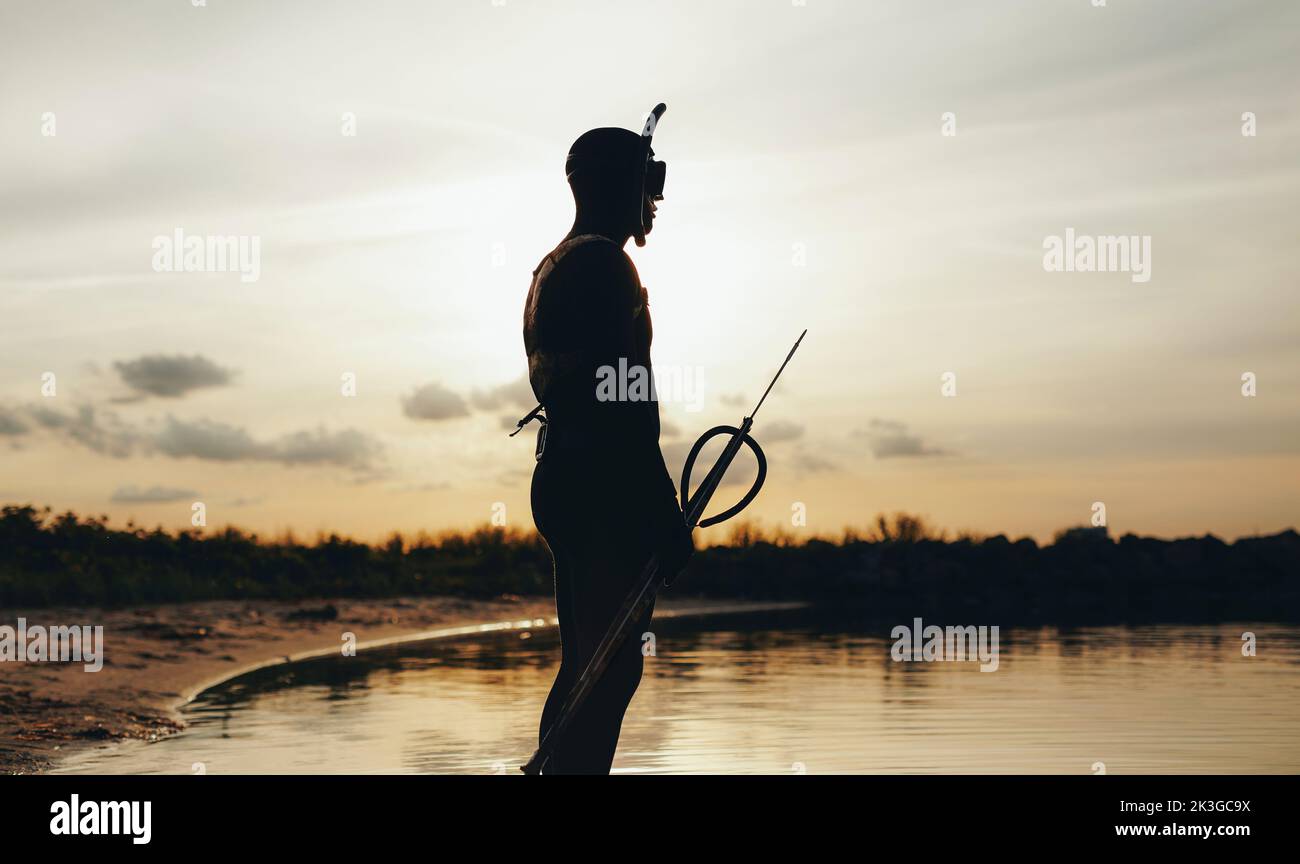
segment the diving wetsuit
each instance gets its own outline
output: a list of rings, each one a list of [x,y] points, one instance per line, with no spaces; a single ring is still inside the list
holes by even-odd
[[[578,675],[585,667],[650,555],[659,553],[665,573],[675,574],[690,553],[690,538],[658,443],[660,428],[657,401],[601,400],[597,394],[598,370],[642,367],[649,381],[652,331],[646,295],[633,264],[621,247],[602,235],[569,235],[535,270],[524,315],[524,337],[532,389],[547,411],[545,450],[535,469],[530,494],[535,523],[553,554],[556,599],[562,644],[562,664],[543,711],[540,733],[544,736]],[[642,676],[641,634],[649,630],[651,611],[647,611],[635,634],[624,643],[552,755],[545,773],[609,773],[623,718]]]

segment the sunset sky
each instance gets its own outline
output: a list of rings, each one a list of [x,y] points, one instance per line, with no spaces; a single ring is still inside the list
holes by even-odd
[[[694,437],[713,424],[740,421],[803,327],[810,334],[757,421],[772,473],[752,515],[789,528],[792,504],[806,504],[806,532],[833,533],[885,511],[913,511],[948,529],[1047,538],[1105,502],[1111,533],[1244,535],[1300,524],[1300,158],[1298,4],[1286,2],[890,2],[791,0],[286,2],[160,0],[125,4],[12,0],[0,11],[0,499],[182,528],[200,500],[213,527],[231,523],[266,533],[336,531],[364,538],[485,523],[500,501],[512,526],[530,528],[531,435],[509,440],[502,425],[530,409],[520,318],[532,268],[568,229],[573,209],[562,168],[569,143],[588,127],[639,127],[656,101],[669,104],[654,145],[668,166],[666,197],[646,249],[629,247],[652,300],[657,365],[701,386],[664,404],[664,448],[674,473]],[[154,237],[175,232],[259,237],[261,274],[154,272]],[[1150,236],[1152,274],[1045,272],[1044,238],[1075,234]],[[1241,395],[1245,372],[1254,373],[1258,396]],[[355,374],[356,396],[342,395],[344,374]],[[945,373],[955,375],[956,396],[941,393]]]

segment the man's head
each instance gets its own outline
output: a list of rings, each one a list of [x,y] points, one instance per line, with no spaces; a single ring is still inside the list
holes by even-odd
[[[644,245],[646,234],[650,233],[656,209],[655,201],[662,200],[666,168],[665,164],[654,160],[650,142],[657,121],[665,109],[661,104],[652,114],[642,135],[620,128],[598,128],[585,133],[574,142],[566,160],[566,174],[574,195],[577,212],[576,224],[586,231],[601,233],[624,242],[629,237],[635,238],[638,246]]]

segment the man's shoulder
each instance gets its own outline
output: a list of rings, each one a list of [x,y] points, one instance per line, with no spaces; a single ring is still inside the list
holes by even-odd
[[[589,234],[576,236],[565,241],[552,253],[556,258],[558,263],[562,263],[571,268],[582,268],[603,269],[616,272],[635,273],[631,260],[622,247],[603,235]]]
[[[551,254],[549,265],[545,263],[539,272],[545,282],[569,287],[563,293],[584,295],[594,292],[607,297],[611,290],[617,294],[625,294],[634,302],[640,290],[639,276],[631,260],[622,247],[605,237],[598,235],[581,235],[565,241]]]

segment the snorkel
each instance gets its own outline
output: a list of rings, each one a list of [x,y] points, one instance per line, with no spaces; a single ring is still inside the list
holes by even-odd
[[[639,227],[632,234],[637,247],[646,246],[646,235],[652,231],[655,202],[662,201],[666,176],[666,163],[653,159],[652,139],[659,121],[666,111],[666,104],[660,102],[649,114],[642,131],[636,161],[635,187],[639,192],[637,203],[636,223]]]

